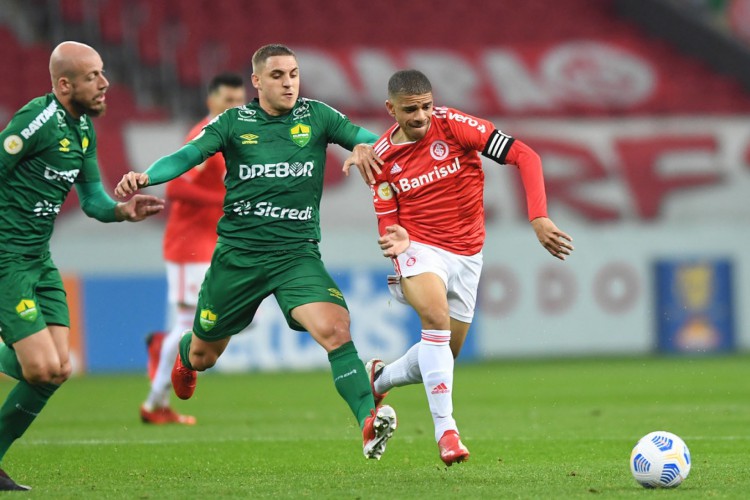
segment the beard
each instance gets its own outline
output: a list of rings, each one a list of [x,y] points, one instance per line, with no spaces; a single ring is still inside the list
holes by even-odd
[[[79,115],[85,114],[91,117],[98,117],[104,115],[107,107],[106,102],[94,103],[90,100],[85,102],[74,95],[71,98],[71,104]]]
[[[106,103],[101,103],[94,107],[93,107],[87,103],[83,103],[79,101],[73,100],[71,102],[74,108],[75,108],[79,115],[85,114],[91,117],[98,117],[104,115],[106,111]]]

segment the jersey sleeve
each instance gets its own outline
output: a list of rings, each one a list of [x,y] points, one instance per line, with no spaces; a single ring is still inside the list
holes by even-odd
[[[398,200],[395,191],[387,180],[384,174],[376,175],[375,184],[370,187],[373,198],[374,208],[378,223],[378,230],[380,235],[386,234],[385,228],[399,222],[398,205]]]
[[[435,108],[435,116],[445,119],[451,134],[453,135],[455,139],[465,150],[476,151],[482,151],[492,134],[496,128],[490,121],[460,112],[451,108]]]
[[[223,151],[226,145],[226,138],[230,137],[231,129],[231,120],[228,110],[214,118],[205,125],[200,133],[187,143],[196,147],[201,153],[203,161],[217,152]]]
[[[94,218],[102,222],[116,222],[115,207],[117,206],[117,202],[111,199],[105,192],[101,182],[86,182],[84,183],[76,183],[75,186],[79,196],[81,208],[87,216]]]
[[[337,144],[345,148],[350,151],[359,143],[356,139],[361,129],[359,126],[352,124],[346,116],[334,108],[322,102],[316,101],[316,111],[321,114],[328,138],[328,142]]]
[[[0,134],[0,143],[4,146],[0,150],[0,178],[3,177],[26,157],[32,154],[37,146],[37,140],[40,134],[32,134],[29,138],[24,138],[23,130],[27,128],[29,124],[35,117],[39,111],[28,107],[24,107],[16,113],[6,127]]]
[[[531,148],[519,140],[515,140],[509,149],[504,161],[506,163],[516,165],[519,170],[526,195],[528,217],[530,221],[539,217],[547,217],[547,212],[546,195],[544,183],[541,159],[537,153]]]
[[[490,121],[464,114],[451,108],[439,108],[436,112],[445,113],[452,133],[459,143],[466,148],[481,151],[482,155],[495,161],[500,164],[511,164],[518,167],[526,194],[527,208],[529,220],[547,216],[546,196],[545,192],[541,160],[538,154],[525,144],[518,140],[500,131]]]

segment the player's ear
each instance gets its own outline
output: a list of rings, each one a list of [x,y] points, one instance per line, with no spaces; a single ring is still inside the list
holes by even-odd
[[[251,76],[251,80],[252,84],[255,89],[260,89],[260,80],[258,76],[254,73]]]
[[[393,104],[389,99],[385,101],[385,105],[388,112],[391,116],[395,117],[395,109]]]
[[[70,80],[66,77],[62,77],[58,78],[55,87],[61,95],[67,95],[71,92],[72,86]]]

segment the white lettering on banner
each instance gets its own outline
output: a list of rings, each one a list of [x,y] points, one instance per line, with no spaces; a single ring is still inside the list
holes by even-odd
[[[525,64],[519,55],[510,50],[488,50],[483,54],[482,58],[494,90],[502,106],[511,111],[552,110],[556,106],[554,94],[548,91],[544,82],[539,79],[526,68]],[[459,108],[458,104],[452,106]]]
[[[470,59],[462,54],[446,50],[414,50],[406,52],[409,66],[420,70],[430,77],[434,95],[438,96],[441,102],[456,103],[455,106],[470,113],[474,113],[486,108],[486,104],[482,98],[480,88],[482,83],[480,75],[482,69],[473,67]]]
[[[680,210],[674,203],[682,202],[690,205],[690,198],[685,196],[689,190],[725,187],[726,191],[737,188],[727,178],[716,137],[702,133],[683,131],[676,133],[668,128],[652,131],[650,126],[635,134],[627,134],[613,124],[596,129],[596,125],[578,130],[578,137],[587,137],[585,142],[547,138],[542,135],[521,135],[543,159],[545,170],[545,182],[548,204],[560,204],[586,220],[600,222],[628,219],[654,220],[662,216],[670,207],[677,216]],[[705,204],[692,205],[698,217],[708,216]],[[517,186],[516,196],[524,196],[523,187]]]
[[[375,110],[381,110],[388,77],[407,60],[409,66],[422,70],[430,77],[436,99],[473,114],[480,112],[487,113],[566,110],[571,104],[602,110],[635,107],[655,97],[658,79],[651,60],[627,47],[601,41],[571,41],[549,45],[538,57],[531,57],[520,48],[489,48],[478,52],[442,49],[426,50],[401,50],[378,49],[354,50],[345,54],[314,50],[301,50],[306,61],[305,84],[311,94],[335,106],[361,109],[363,105]]]
[[[656,85],[654,72],[647,61],[618,47],[596,42],[573,42],[557,46],[548,52],[540,64],[540,75],[550,90],[555,89],[563,102],[580,103],[596,106],[615,106],[625,108],[639,104],[652,96]]]
[[[354,52],[352,58],[352,64],[358,75],[363,87],[363,94],[362,99],[373,108],[382,108],[383,104],[385,88],[387,90],[387,83],[391,75],[400,69],[400,65],[398,65],[391,55],[382,50],[376,49],[362,49]]]
[[[334,106],[346,103],[356,102],[358,98],[345,69],[332,54],[322,51],[307,48],[305,49],[295,49],[298,59],[304,62],[305,87],[307,88],[308,81],[314,82],[314,90],[308,94]]]

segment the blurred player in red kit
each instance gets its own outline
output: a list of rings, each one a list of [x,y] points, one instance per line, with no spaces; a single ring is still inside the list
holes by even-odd
[[[491,122],[445,107],[433,107],[432,87],[427,77],[417,70],[402,70],[389,79],[387,109],[397,122],[375,143],[374,150],[383,162],[371,187],[380,236],[378,241],[385,256],[392,258],[397,275],[388,277],[391,293],[400,301],[411,305],[421,319],[421,340],[397,360],[387,365],[379,359],[370,360],[366,366],[377,405],[391,388],[418,383],[424,383],[442,461],[447,465],[468,460],[470,452],[461,441],[453,414],[452,396],[454,360],[461,350],[473,318],[482,264],[482,252],[485,236],[483,193],[484,175],[480,154],[499,163],[517,166],[524,186],[529,219],[539,241],[550,254],[562,260],[572,252],[571,237],[562,231],[548,218],[541,159],[530,147],[497,129]],[[346,172],[352,162],[351,158],[343,165]]]
[[[225,164],[222,154],[218,153],[181,176],[174,179],[167,184],[166,197],[170,207],[163,242],[164,257],[167,270],[169,315],[172,327],[168,334],[158,332],[148,335],[148,371],[151,382],[150,393],[140,409],[141,418],[144,423],[157,424],[174,423],[192,425],[196,423],[195,417],[177,414],[170,406],[171,384],[171,371],[181,333],[192,328],[200,286],[210,263],[217,239],[216,228],[219,219],[223,214]],[[190,141],[198,135],[207,123],[227,109],[245,104],[246,94],[242,76],[232,73],[223,73],[214,77],[209,84],[207,101],[208,115],[194,126],[187,135],[186,141]]]

